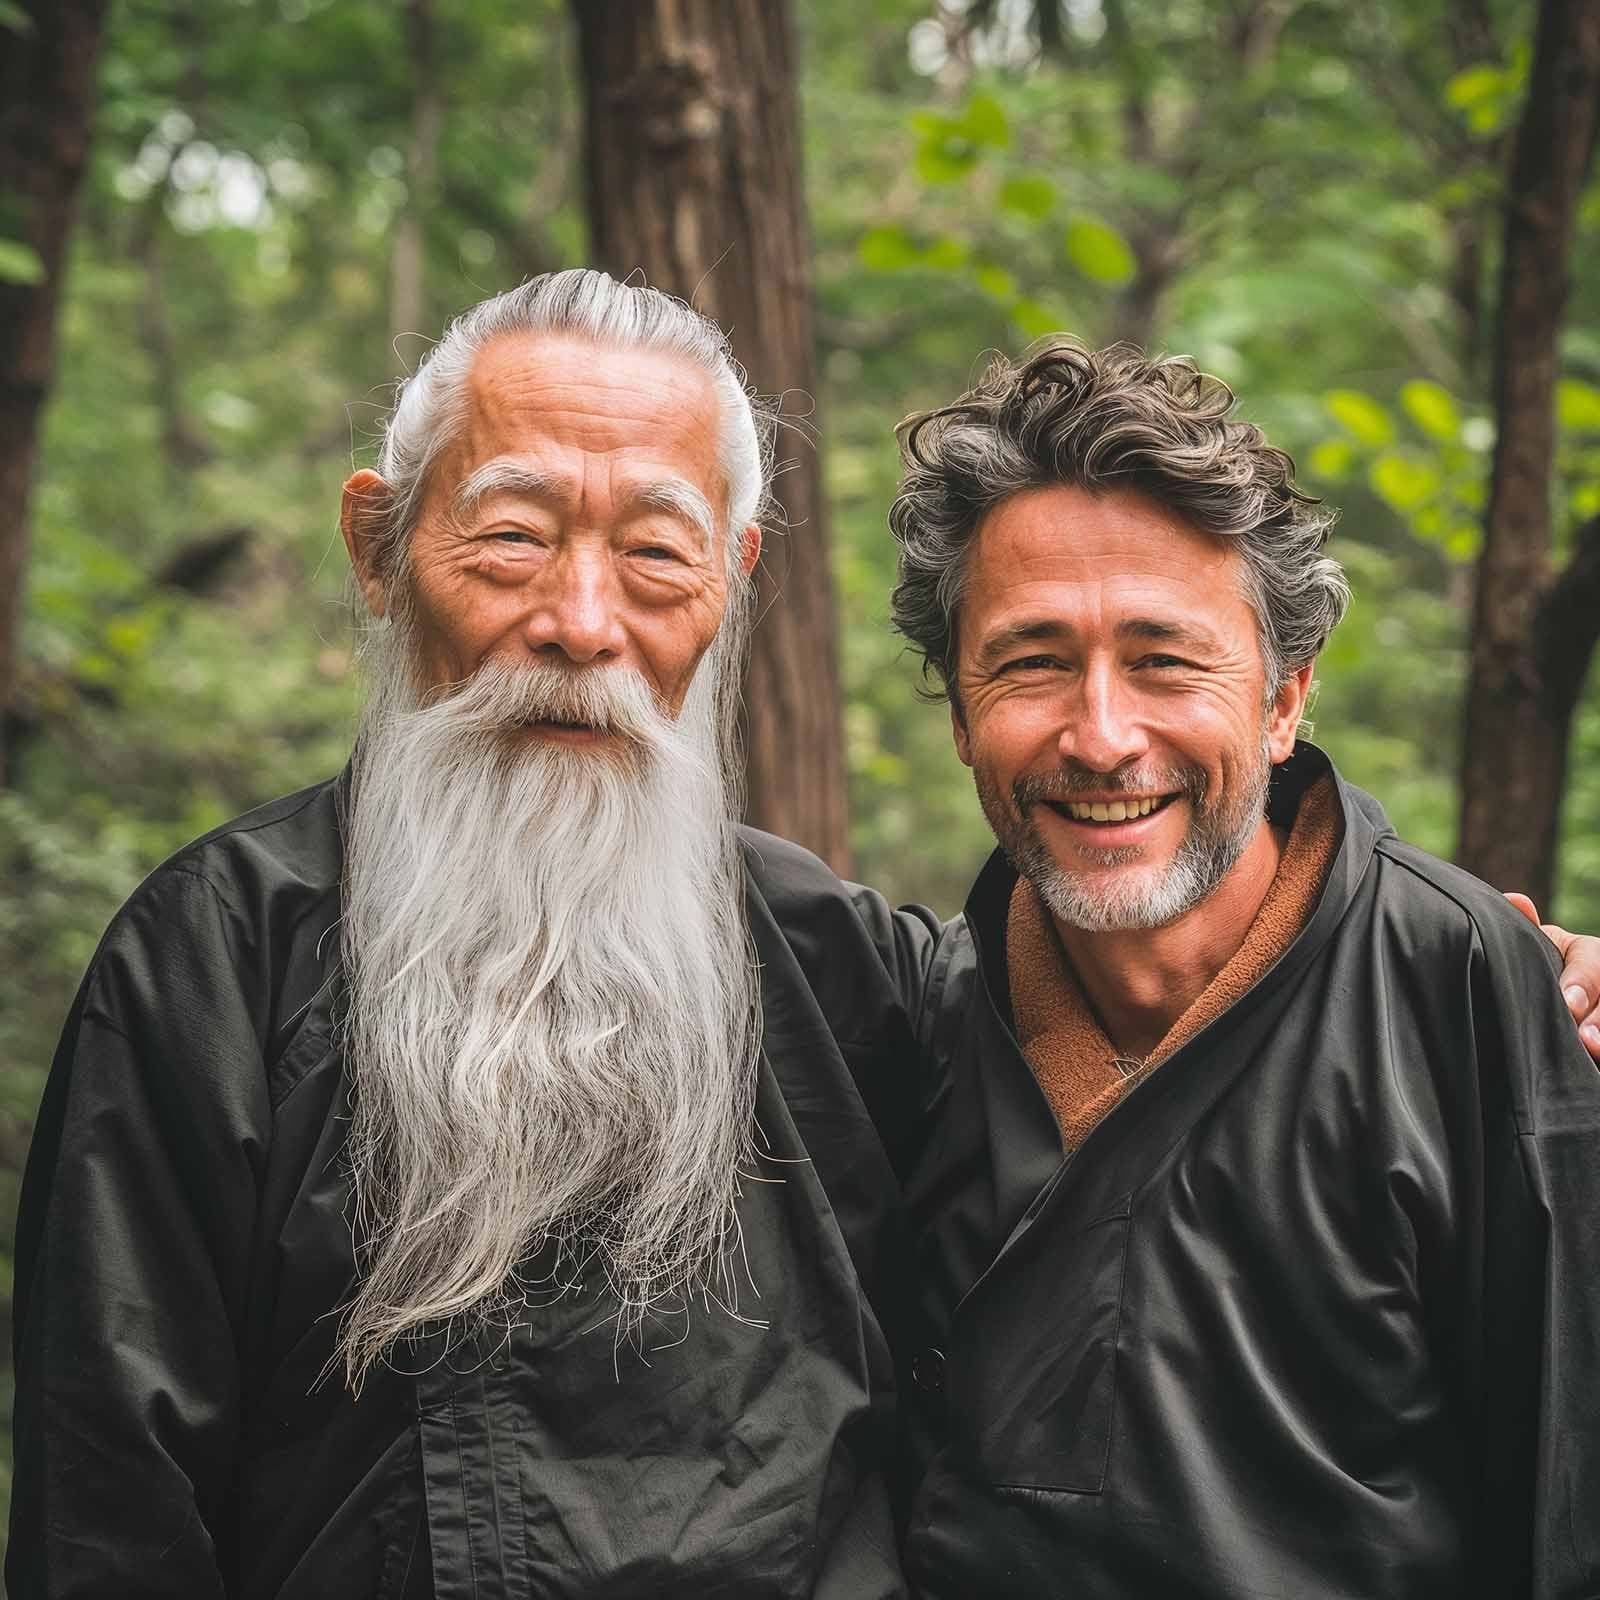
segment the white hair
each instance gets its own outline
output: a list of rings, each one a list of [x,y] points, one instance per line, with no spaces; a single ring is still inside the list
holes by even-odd
[[[690,1297],[709,1297],[738,1314],[731,1266],[741,1174],[749,1170],[760,1021],[758,980],[744,912],[738,817],[736,708],[751,586],[742,580],[675,721],[631,668],[488,662],[442,697],[419,692],[404,604],[371,634],[367,648],[372,691],[356,750],[347,832],[343,942],[350,997],[345,1039],[353,1095],[349,1151],[360,1280],[339,1345],[351,1387],[398,1342],[446,1324],[453,1343],[510,1320],[535,1281],[556,1294],[590,1266],[602,1273],[620,1338],[636,1334],[647,1310],[686,1314]],[[526,722],[554,717],[609,730],[605,746],[575,749],[527,737]]]
[[[744,552],[736,533],[766,514],[773,419],[754,403],[726,337],[716,324],[680,300],[652,288],[625,284],[594,268],[545,273],[459,313],[411,377],[398,386],[395,405],[385,424],[376,468],[393,495],[373,552],[378,577],[391,586],[399,577],[424,499],[430,469],[465,420],[468,380],[475,360],[485,347],[501,337],[538,334],[579,338],[609,349],[655,351],[679,356],[711,375],[721,409],[718,462],[726,494],[726,561],[731,576]]]

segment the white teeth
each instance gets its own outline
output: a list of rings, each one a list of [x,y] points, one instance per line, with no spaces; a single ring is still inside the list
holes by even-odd
[[[1068,802],[1066,808],[1072,819],[1081,821],[1115,822],[1147,816],[1159,806],[1159,797],[1144,797],[1124,801],[1086,803],[1082,802]]]

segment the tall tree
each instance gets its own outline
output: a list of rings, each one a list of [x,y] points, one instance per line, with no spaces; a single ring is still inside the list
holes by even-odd
[[[1498,430],[1476,592],[1461,788],[1460,861],[1489,882],[1524,889],[1542,902],[1550,901],[1571,720],[1600,629],[1600,516],[1578,531],[1573,557],[1553,576],[1551,494],[1560,334],[1570,285],[1569,259],[1576,214],[1600,125],[1600,0],[1541,0],[1525,106],[1515,140],[1507,195],[1494,380]]]
[[[407,0],[405,17],[412,90],[412,109],[406,157],[407,200],[396,222],[391,261],[390,325],[394,336],[419,333],[425,322],[425,220],[435,201],[438,146],[443,116],[436,55],[436,29],[432,0]]]
[[[20,598],[28,549],[28,510],[41,412],[53,370],[57,314],[67,244],[87,158],[94,102],[95,66],[102,37],[106,0],[15,0],[0,16],[0,237],[7,246],[7,270],[0,273],[0,784],[5,780],[4,716],[13,699]]]
[[[585,88],[587,189],[592,249],[596,262],[621,275],[642,269],[648,283],[686,298],[730,331],[739,357],[762,394],[816,393],[809,236],[801,180],[794,40],[788,0],[574,0]],[[789,532],[769,539],[758,576],[761,615],[747,681],[748,811],[753,822],[806,844],[842,870],[849,858],[834,607],[820,466],[814,442],[795,429],[784,430],[775,490]]]

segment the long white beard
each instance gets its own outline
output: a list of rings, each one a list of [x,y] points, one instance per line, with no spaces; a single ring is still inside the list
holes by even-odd
[[[379,635],[371,698],[357,745],[346,863],[343,945],[350,989],[347,1047],[354,1096],[349,1150],[361,1281],[343,1326],[341,1348],[351,1386],[399,1340],[444,1323],[455,1340],[510,1321],[529,1289],[515,1269],[553,1243],[556,1273],[598,1266],[615,1303],[619,1338],[635,1335],[648,1309],[682,1309],[692,1294],[734,1303],[730,1263],[741,1169],[748,1170],[760,1023],[758,980],[744,916],[733,754],[740,630],[732,617],[698,671],[678,720],[661,713],[644,681],[628,669],[485,666],[446,698],[418,706],[401,625]],[[616,748],[558,746],[517,732],[527,718],[555,715],[611,726]]]

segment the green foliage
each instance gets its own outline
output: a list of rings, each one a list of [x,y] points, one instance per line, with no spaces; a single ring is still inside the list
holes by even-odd
[[[1481,63],[1463,69],[1450,78],[1444,89],[1445,102],[1461,114],[1472,134],[1480,138],[1491,138],[1503,132],[1515,116],[1526,88],[1531,53],[1525,42],[1519,42],[1504,65]]]
[[[1527,77],[1525,47],[1463,71],[1449,53],[1448,0],[1374,0],[1358,29],[1332,0],[1230,11],[1149,0],[1067,8],[1064,58],[1045,64],[1009,6],[976,38],[951,39],[956,8],[925,0],[818,0],[799,8],[821,371],[820,417],[835,545],[854,843],[861,878],[954,912],[990,842],[940,704],[919,700],[914,666],[887,625],[895,551],[883,524],[899,470],[891,424],[964,388],[991,347],[1013,352],[1055,330],[1191,352],[1344,509],[1338,546],[1356,601],[1321,662],[1316,735],[1420,845],[1448,854],[1456,820],[1454,777],[1470,580],[1492,438],[1482,331],[1466,328],[1452,296],[1458,233],[1475,227],[1492,260],[1501,177],[1493,136],[1510,126]],[[189,838],[240,810],[328,774],[344,757],[355,694],[334,511],[351,459],[365,460],[395,371],[426,347],[415,337],[391,347],[388,290],[397,219],[421,204],[427,272],[424,335],[473,298],[584,254],[569,25],[559,0],[452,0],[438,7],[443,129],[432,195],[412,195],[406,177],[411,88],[400,7],[304,0],[228,0],[202,30],[164,0],[113,7],[95,148],[60,326],[60,371],[38,472],[13,788],[0,797],[0,1177],[13,1186],[53,1037],[104,922],[142,873]],[[1600,511],[1600,279],[1575,271],[1559,406],[1558,510],[1564,526]],[[1577,721],[1559,911],[1576,925],[1600,926],[1600,709],[1589,695]],[[1276,21],[1246,59],[1232,23],[1248,13]],[[1527,32],[1528,0],[1494,9],[1505,41]],[[1600,201],[1590,195],[1574,262],[1594,257]]]
[[[14,239],[0,238],[0,283],[7,283],[29,285],[43,282],[45,275],[45,268],[37,253],[30,245]]]
[[[1128,283],[1137,272],[1137,260],[1127,240],[1111,225],[1090,216],[1077,216],[1068,224],[1063,245],[1067,259],[1084,276],[1096,283],[1118,286]]]

